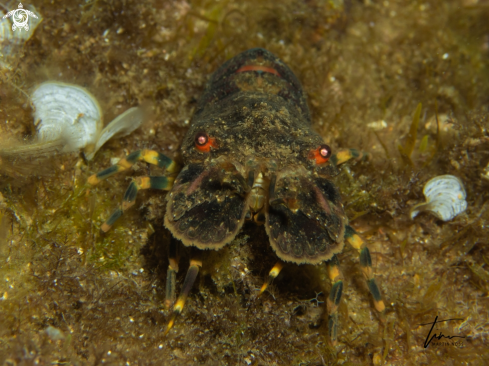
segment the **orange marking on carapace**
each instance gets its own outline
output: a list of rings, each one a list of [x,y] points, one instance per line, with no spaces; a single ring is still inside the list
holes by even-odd
[[[195,146],[198,150],[202,152],[206,152],[206,153],[210,151],[211,147],[216,148],[218,147],[217,143],[215,138],[213,138],[209,137],[207,143],[206,143],[203,145],[195,144]]]
[[[274,68],[258,65],[245,65],[237,70],[236,73],[251,71],[258,71],[270,73],[275,75],[279,77],[281,77],[281,76]]]
[[[330,157],[326,158],[320,154],[321,146],[320,148],[310,151],[308,157],[310,160],[315,159],[317,165],[318,164],[323,164],[327,162],[328,162],[329,158]]]

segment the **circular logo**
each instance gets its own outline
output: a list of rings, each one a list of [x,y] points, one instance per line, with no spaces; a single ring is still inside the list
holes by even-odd
[[[28,21],[29,15],[33,16],[34,18],[38,18],[34,13],[28,10],[24,9],[23,10],[23,6],[20,2],[17,9],[13,10],[8,13],[4,16],[2,17],[5,18],[12,17],[13,24],[12,27],[12,31],[15,31],[17,29],[24,29],[27,31],[29,30],[29,26]]]

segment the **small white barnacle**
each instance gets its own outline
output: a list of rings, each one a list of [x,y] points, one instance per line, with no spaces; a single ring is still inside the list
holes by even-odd
[[[423,190],[426,200],[426,202],[414,206],[411,210],[411,218],[413,219],[422,211],[429,211],[442,221],[449,221],[459,214],[465,211],[467,207],[466,194],[462,181],[458,178],[452,175],[442,175],[431,179],[425,185]]]
[[[31,98],[34,111],[34,123],[37,128],[39,142],[59,141],[62,146],[62,152],[74,152],[83,150],[87,159],[91,160],[100,147],[111,138],[115,136],[121,137],[131,133],[142,124],[144,117],[143,109],[138,107],[131,108],[116,118],[104,128],[101,109],[99,103],[93,95],[83,88],[75,85],[49,81],[39,85],[32,93]]]
[[[387,123],[383,120],[379,120],[377,121],[371,122],[367,124],[368,125],[366,126],[375,131],[379,131],[384,129],[388,127]]]

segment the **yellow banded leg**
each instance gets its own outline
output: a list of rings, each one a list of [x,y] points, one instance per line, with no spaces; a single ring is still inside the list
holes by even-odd
[[[182,291],[176,303],[174,304],[172,317],[171,318],[163,335],[166,336],[173,326],[176,318],[182,311],[189,293],[192,287],[199,272],[200,267],[202,266],[202,262],[199,255],[190,260],[190,265],[185,278],[183,286]],[[197,251],[196,249],[193,250]]]
[[[334,256],[330,260],[326,262],[328,270],[328,276],[332,284],[331,290],[327,300],[327,305],[329,317],[328,318],[328,324],[329,336],[334,346],[337,342],[338,318],[338,310],[339,304],[341,300],[343,288],[343,277],[341,272],[339,268],[339,261],[336,255],[332,255]]]
[[[156,165],[160,167],[166,168],[166,171],[172,173],[178,170],[178,165],[173,160],[168,157],[153,150],[143,149],[131,153],[124,158],[120,160],[117,164],[110,167],[89,177],[87,182],[91,185],[95,185],[99,183],[103,180],[115,174],[128,169],[138,161],[144,161],[150,164]]]
[[[368,157],[368,154],[366,153],[361,152],[356,149],[345,149],[347,150],[342,150],[333,155],[330,160],[331,161],[336,165],[339,165],[344,163],[351,159],[360,160],[366,157]]]
[[[146,177],[137,177],[130,183],[123,197],[121,208],[116,209],[105,223],[101,227],[101,232],[106,233],[121,216],[128,209],[134,205],[138,191],[144,189],[150,189],[169,190],[173,185],[174,178],[172,177],[156,176]]]
[[[256,296],[258,297],[265,291],[270,284],[278,275],[282,269],[284,265],[284,263],[280,261],[278,261],[271,270],[267,279],[262,286],[258,295]]]
[[[167,274],[166,286],[165,297],[165,305],[168,310],[174,303],[176,298],[175,284],[176,286],[176,275],[179,268],[178,264],[179,260],[178,249],[178,242],[176,238],[171,237],[170,241],[169,250],[169,264]]]
[[[368,287],[373,297],[376,310],[380,312],[384,311],[385,307],[380,291],[376,283],[372,266],[372,262],[369,250],[362,238],[361,238],[351,226],[347,225],[345,231],[345,238],[349,243],[352,247],[358,250],[360,255],[360,264],[364,275],[367,282]]]

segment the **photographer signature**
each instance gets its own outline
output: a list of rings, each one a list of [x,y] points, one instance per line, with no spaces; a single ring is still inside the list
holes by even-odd
[[[430,343],[435,337],[438,341],[442,338],[452,339],[455,338],[467,338],[464,336],[456,336],[444,335],[441,331],[437,336],[436,331],[431,337],[431,333],[434,327],[437,323],[445,322],[457,320],[465,320],[463,319],[456,318],[443,320],[438,320],[438,316],[436,316],[434,322],[431,323],[419,324],[421,326],[428,325],[432,325],[432,326],[428,334],[424,343],[424,348],[427,348]]]

